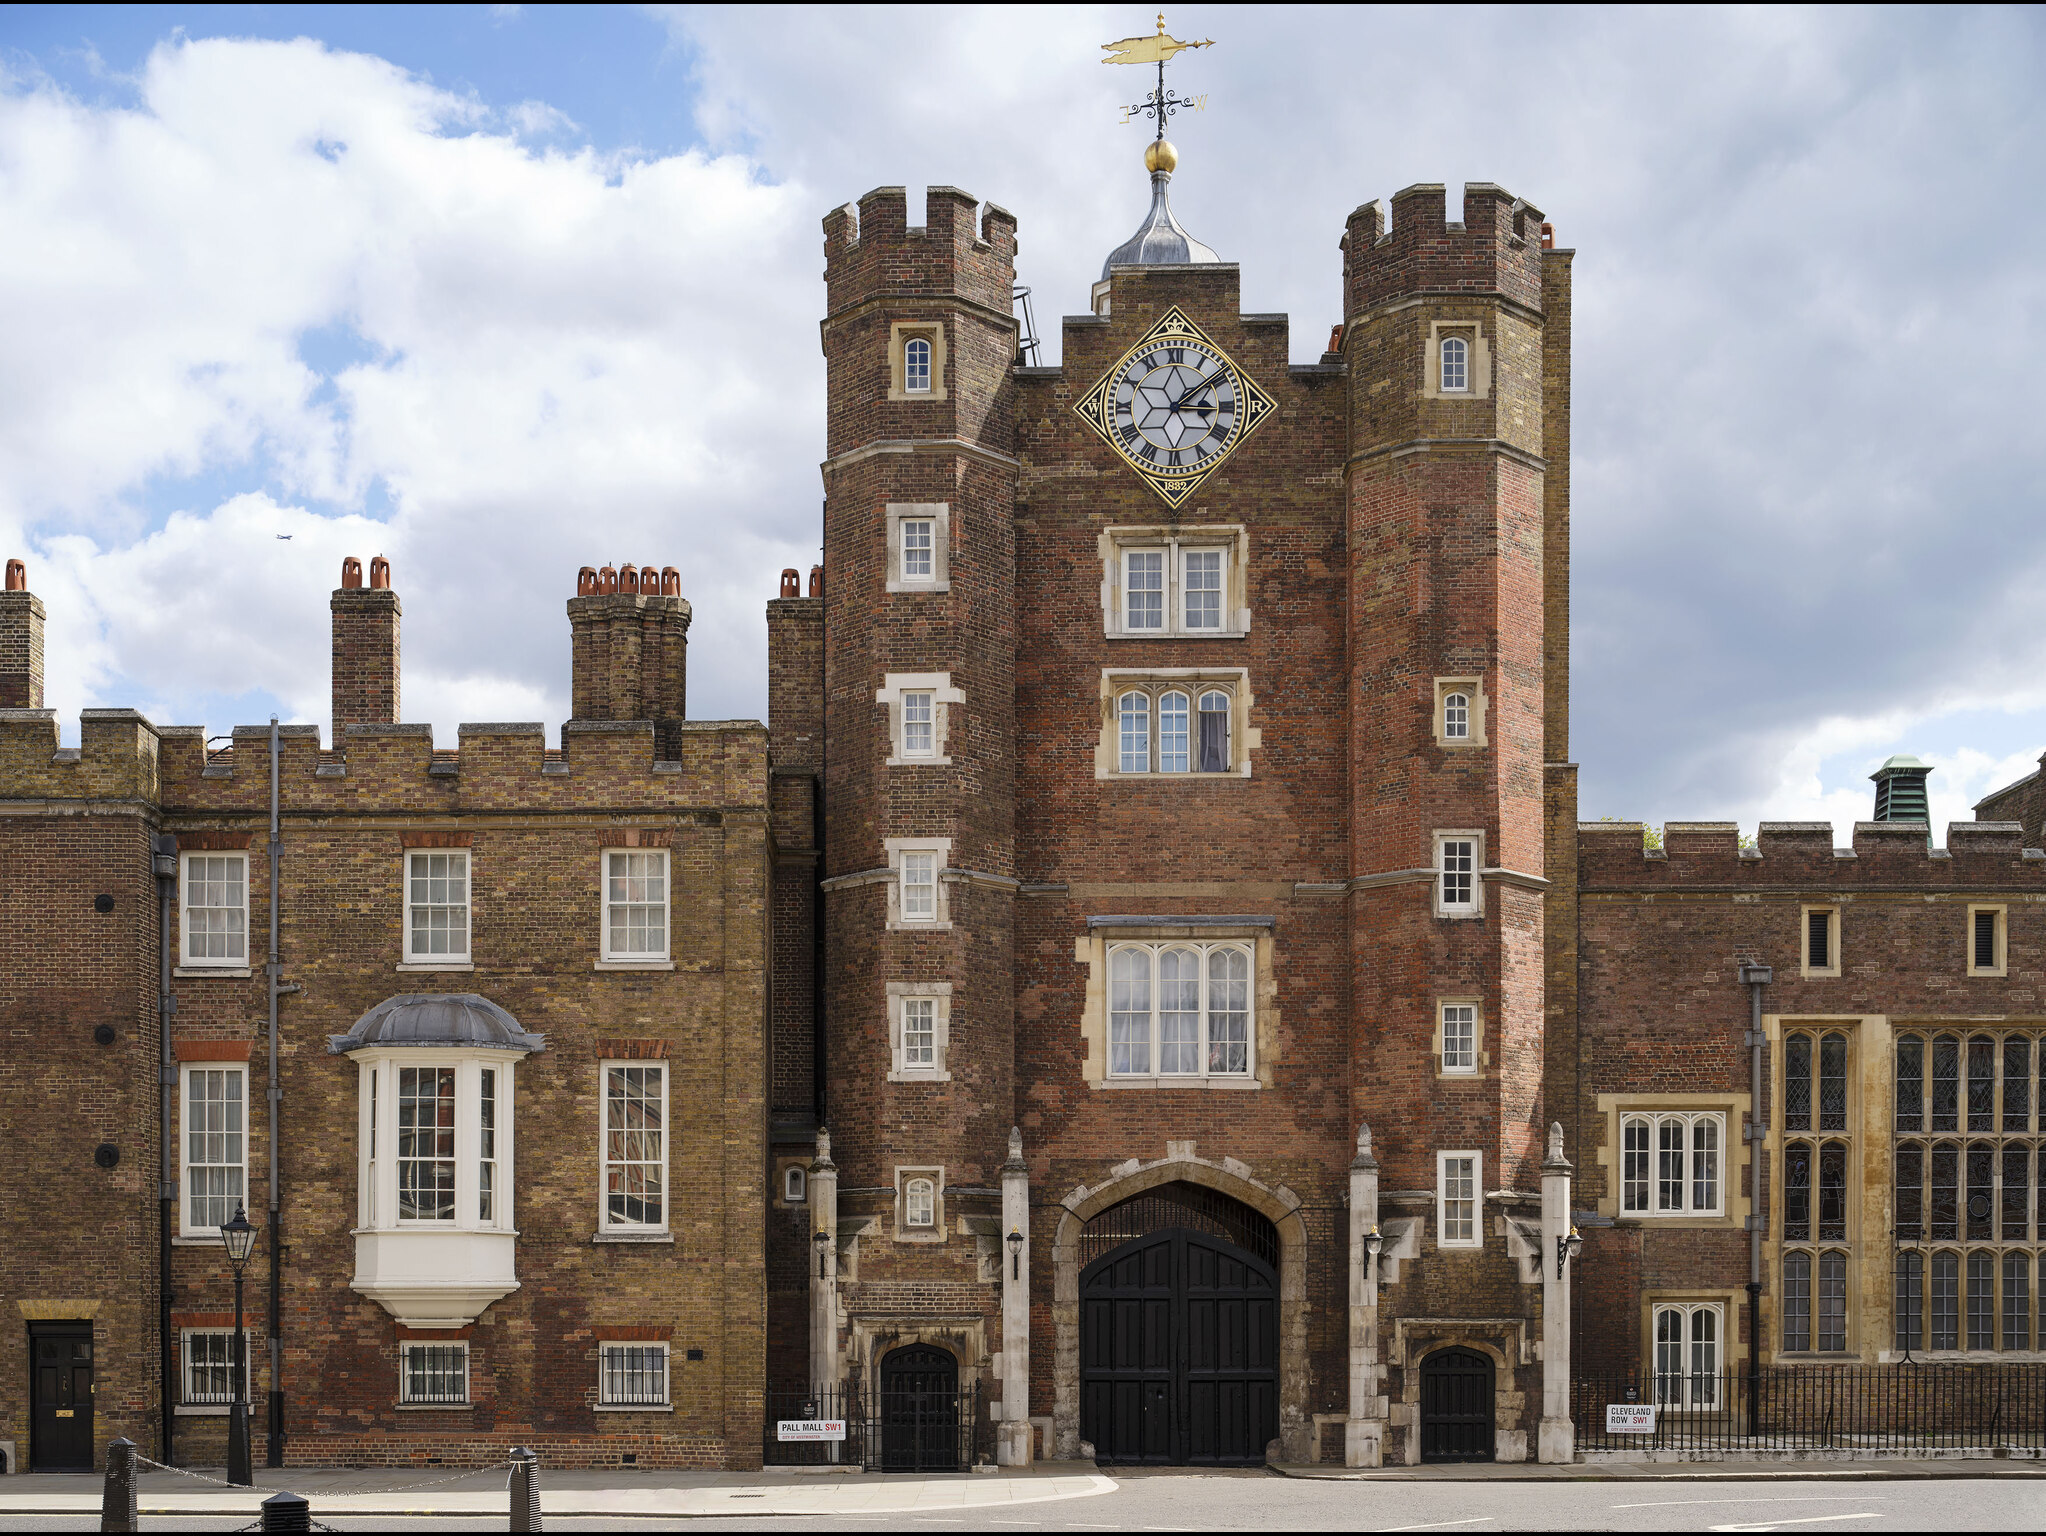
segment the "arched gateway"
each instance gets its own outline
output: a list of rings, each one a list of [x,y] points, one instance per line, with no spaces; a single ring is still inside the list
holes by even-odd
[[[1210,1189],[1175,1182],[1154,1188],[1101,1212],[1086,1224],[1080,1239],[1081,1431],[1103,1463],[1215,1464],[1261,1463],[1278,1430],[1279,1242],[1274,1224],[1246,1205]]]

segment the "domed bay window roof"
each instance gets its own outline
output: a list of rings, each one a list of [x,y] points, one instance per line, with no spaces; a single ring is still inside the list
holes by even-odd
[[[1146,147],[1145,164],[1151,175],[1152,197],[1150,209],[1135,233],[1108,255],[1092,294],[1093,310],[1099,317],[1109,314],[1109,284],[1112,270],[1117,267],[1220,263],[1219,254],[1190,235],[1178,222],[1169,205],[1169,182],[1179,160],[1174,145],[1161,138]]]
[[[359,1084],[355,1290],[379,1303],[403,1325],[453,1329],[473,1321],[493,1302],[517,1288],[513,1215],[514,1077],[517,1062],[546,1044],[502,1007],[477,994],[398,994],[367,1010],[346,1034],[329,1036],[329,1051],[356,1062]]]

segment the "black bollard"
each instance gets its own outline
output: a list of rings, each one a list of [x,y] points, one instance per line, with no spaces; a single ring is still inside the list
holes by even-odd
[[[310,1532],[312,1527],[308,1499],[291,1492],[280,1492],[263,1501],[261,1508],[261,1529],[265,1532]]]
[[[541,1532],[542,1524],[537,1456],[531,1449],[516,1446],[509,1453],[512,1469],[509,1485],[509,1530],[513,1532]]]
[[[140,1529],[135,1480],[135,1444],[124,1437],[115,1439],[108,1445],[100,1529],[105,1532],[136,1532]]]

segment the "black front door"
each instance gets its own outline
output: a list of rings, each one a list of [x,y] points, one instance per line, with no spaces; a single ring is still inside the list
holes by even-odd
[[[1486,1356],[1468,1349],[1451,1348],[1429,1355],[1421,1364],[1421,1409],[1422,1461],[1428,1462],[1491,1461],[1494,1455],[1493,1408],[1493,1364]]]
[[[888,1471],[959,1471],[961,1414],[957,1362],[947,1351],[928,1345],[913,1345],[894,1350],[883,1358],[880,1368],[880,1410],[882,1422],[882,1469]]]
[[[38,1471],[92,1471],[94,1464],[93,1376],[93,1342],[90,1322],[30,1323],[32,1396],[31,1465]]]
[[[1088,1265],[1081,1276],[1082,1436],[1093,1443],[1099,1462],[1183,1464],[1262,1464],[1268,1443],[1277,1433],[1277,1283],[1270,1265],[1221,1237],[1187,1228],[1169,1228],[1133,1239]]]

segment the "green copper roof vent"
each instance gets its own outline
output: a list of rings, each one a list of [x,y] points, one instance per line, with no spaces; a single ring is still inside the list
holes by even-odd
[[[1871,777],[1876,784],[1874,819],[1879,822],[1927,822],[1930,837],[1927,780],[1933,767],[1908,754],[1891,756]]]

